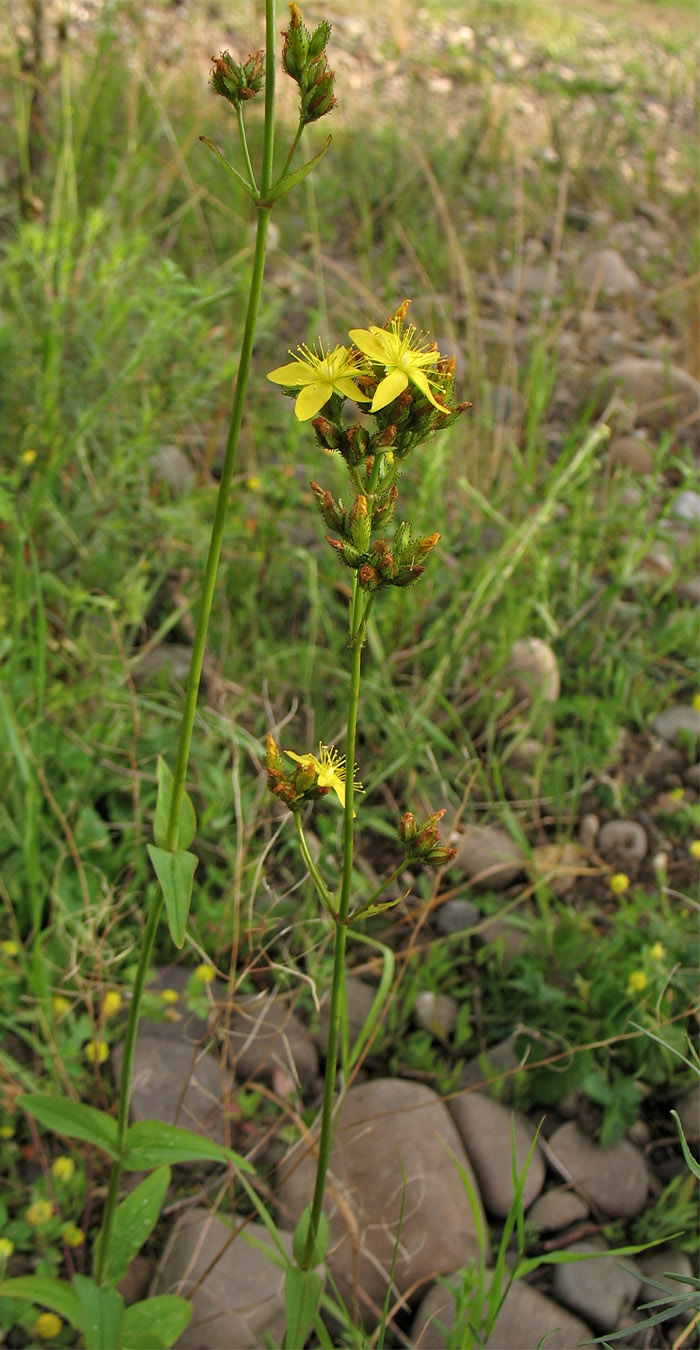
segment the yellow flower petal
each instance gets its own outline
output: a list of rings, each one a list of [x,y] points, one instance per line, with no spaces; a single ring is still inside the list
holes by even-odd
[[[394,369],[379,383],[372,402],[371,411],[375,412],[383,408],[395,400],[406,388],[409,382],[409,377],[403,370]]]
[[[357,348],[371,360],[381,364],[385,362],[387,355],[387,350],[385,342],[381,340],[387,336],[385,331],[375,326],[371,326],[369,330],[359,329],[349,330],[349,336]]]
[[[298,420],[303,421],[313,418],[329,400],[333,393],[333,384],[317,382],[311,383],[300,392],[295,402],[295,414]]]

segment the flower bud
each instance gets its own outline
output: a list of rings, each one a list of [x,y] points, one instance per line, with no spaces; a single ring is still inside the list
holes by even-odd
[[[260,50],[251,54],[243,64],[236,63],[228,51],[221,52],[219,57],[212,58],[214,68],[210,78],[211,84],[216,93],[225,98],[238,109],[242,103],[251,99],[264,87],[264,52]]]
[[[353,542],[362,553],[368,552],[371,536],[371,522],[368,512],[368,505],[366,496],[360,492],[353,504],[348,517],[348,523]]]
[[[429,536],[416,541],[413,546],[412,553],[414,560],[422,560],[427,557],[438,542],[441,536],[436,532]]]
[[[403,562],[403,555],[410,549],[412,537],[412,530],[410,524],[403,520],[397,527],[394,539],[394,552],[399,559]]]
[[[406,812],[400,819],[398,826],[398,831],[400,839],[406,843],[410,842],[414,837],[416,832],[416,824],[414,816],[411,812]]]
[[[330,491],[322,489],[317,483],[311,481],[310,486],[315,498],[319,511],[324,522],[328,527],[344,533],[345,525],[344,516],[341,511],[340,505],[336,503]]]
[[[338,449],[341,441],[342,433],[326,417],[320,416],[312,420],[312,424],[318,440],[323,448],[334,450]]]
[[[359,584],[362,588],[369,591],[377,591],[381,586],[380,578],[375,568],[369,564],[366,563],[359,568],[358,575]]]

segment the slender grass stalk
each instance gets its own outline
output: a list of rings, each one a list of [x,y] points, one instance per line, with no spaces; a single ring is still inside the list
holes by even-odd
[[[180,811],[184,794],[198,694],[230,492],[244,410],[256,324],[262,291],[270,208],[259,206],[254,253],[247,309],[225,453],[209,547],[204,570],[201,595],[180,728],[166,840],[167,850],[177,849]],[[145,929],[143,935],[126,1028],[119,1088],[118,1134],[117,1139],[119,1154],[123,1156],[129,1122],[131,1079],[142,997],[164,901],[161,885],[153,885]],[[271,186],[274,148],[275,57],[275,1],[266,0],[266,74],[264,139],[261,184],[261,195],[263,199]],[[99,1283],[103,1278],[118,1197],[122,1168],[119,1158],[112,1168],[94,1275]]]

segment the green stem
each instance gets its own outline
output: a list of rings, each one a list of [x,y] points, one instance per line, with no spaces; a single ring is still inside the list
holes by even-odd
[[[294,817],[298,835],[301,855],[314,883],[321,902],[332,917],[336,918],[332,897],[310,853],[301,822],[300,811],[294,810]]]
[[[214,518],[202,584],[202,591],[180,728],[172,794],[165,847],[172,852],[177,848],[180,811],[184,793],[201,674],[231,485],[243,416],[256,324],[262,289],[270,208],[261,208],[258,213],[254,256],[247,309],[226,447]],[[117,1203],[129,1121],[131,1079],[142,997],[164,900],[160,885],[153,887],[128,1016],[119,1086],[118,1143],[119,1157],[112,1170],[95,1265],[95,1277],[98,1283],[103,1278]],[[266,0],[266,83],[262,186],[263,195],[270,186],[274,145],[275,1]]]
[[[250,185],[254,190],[255,194],[259,195],[256,181],[250,157],[244,121],[242,105],[239,105],[237,109],[237,115],[240,139],[247,172]]]
[[[353,812],[355,751],[361,668],[363,627],[362,621],[363,596],[354,573],[352,596],[350,604],[351,661],[346,743],[345,747],[347,768],[343,835],[344,857],[340,899],[336,923],[326,1062],[316,1176],[309,1227],[302,1265],[309,1270],[313,1263],[330,1155],[333,1114],[333,1102],[337,1067],[347,936],[347,921],[351,891],[354,843],[354,821]]]
[[[305,123],[300,120],[297,130],[288,152],[282,172],[280,181],[286,176],[295,152],[301,138],[302,133],[304,129]]]

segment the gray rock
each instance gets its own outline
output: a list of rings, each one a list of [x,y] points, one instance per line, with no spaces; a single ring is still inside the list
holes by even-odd
[[[692,1264],[685,1252],[672,1248],[667,1248],[639,1254],[636,1260],[636,1264],[645,1278],[639,1298],[640,1304],[661,1298],[662,1293],[657,1286],[661,1283],[666,1290],[677,1296],[690,1292],[689,1288],[684,1288],[678,1281],[664,1277],[671,1273],[693,1278],[695,1272]],[[655,1280],[656,1284],[650,1283]]]
[[[506,1218],[513,1199],[511,1128],[514,1134],[517,1171],[521,1174],[536,1133],[522,1111],[509,1109],[485,1094],[470,1092],[451,1099],[448,1104],[475,1173],[486,1209],[498,1218]],[[526,1210],[539,1194],[544,1183],[545,1165],[541,1147],[536,1143],[523,1189],[523,1205]]]
[[[194,1208],[178,1220],[161,1262],[156,1289],[157,1294],[176,1293],[189,1298],[194,1308],[191,1321],[176,1343],[175,1350],[246,1350],[269,1343],[280,1344],[285,1330],[284,1273],[272,1258],[275,1248],[267,1231],[261,1224],[249,1223],[234,1237],[235,1230],[205,1209]],[[286,1251],[291,1255],[292,1239],[288,1233],[279,1233]],[[246,1235],[271,1251],[271,1259],[245,1239]]]
[[[671,514],[679,519],[696,525],[700,524],[700,494],[691,490],[684,490],[678,494],[671,506]]]
[[[548,1147],[563,1167],[565,1173],[596,1208],[613,1218],[630,1218],[641,1212],[645,1205],[649,1184],[649,1177],[645,1160],[637,1148],[626,1140],[604,1149],[580,1130],[576,1122],[570,1121],[561,1126],[552,1136]]]
[[[628,356],[614,363],[605,373],[602,380],[602,394],[605,399],[614,388],[634,404],[637,424],[655,429],[681,424],[685,429],[685,434],[695,442],[698,437],[698,410],[700,406],[700,384],[687,372],[663,360]]]
[[[479,947],[494,943],[501,944],[504,957],[508,960],[513,960],[523,948],[527,939],[527,931],[519,925],[514,915],[497,915],[482,921],[474,935],[475,945]]]
[[[532,851],[531,869],[534,876],[545,880],[549,888],[556,896],[561,897],[574,887],[577,879],[586,869],[586,862],[583,848],[572,840],[558,843],[544,844],[535,846]]]
[[[541,1232],[557,1232],[588,1218],[588,1208],[580,1196],[571,1191],[558,1189],[549,1191],[539,1196],[528,1212],[528,1222],[532,1224]]]
[[[497,1081],[502,1099],[507,1100],[512,1095],[514,1071],[518,1069],[521,1059],[516,1050],[516,1033],[491,1046],[485,1054],[473,1057],[464,1066],[460,1074],[459,1084],[462,1089],[485,1087],[492,1078]]]
[[[694,1141],[700,1139],[700,1083],[697,1083],[679,1098],[675,1105],[686,1139]]]
[[[655,734],[668,743],[675,744],[680,738],[690,736],[696,738],[700,736],[700,712],[691,705],[677,705],[664,710],[655,717],[651,725]]]
[[[525,772],[531,771],[546,751],[543,742],[536,738],[527,736],[514,741],[508,749],[507,760],[510,765]]]
[[[232,1088],[232,1082],[226,1078],[217,1059],[210,1053],[159,1035],[155,1027],[154,1034],[139,1037],[136,1044],[132,1077],[131,1116],[134,1121],[153,1119],[181,1126],[223,1144],[228,1143],[225,1126],[226,1102]],[[114,1078],[118,1081],[123,1055],[123,1045],[119,1044],[112,1052],[111,1061]]]
[[[613,1331],[621,1319],[633,1306],[641,1288],[641,1276],[635,1272],[635,1263],[631,1257],[620,1258],[604,1255],[609,1249],[603,1239],[593,1239],[572,1244],[564,1249],[572,1253],[600,1253],[600,1258],[554,1266],[553,1292],[559,1301],[586,1319],[596,1331],[604,1333]]]
[[[579,838],[582,848],[588,852],[594,849],[600,826],[599,818],[593,813],[586,813],[581,819],[579,829]]]
[[[133,677],[137,684],[144,683],[156,678],[164,671],[169,671],[171,680],[179,683],[186,681],[189,672],[192,648],[186,644],[172,642],[161,644],[151,648],[142,655],[137,651],[133,653],[132,662]]]
[[[560,695],[560,677],[556,655],[550,645],[534,636],[515,640],[511,647],[505,672],[507,683],[513,689],[516,703],[537,701],[554,702]]]
[[[369,1300],[380,1306],[384,1298],[397,1240],[400,1212],[405,1191],[405,1204],[394,1280],[399,1293],[412,1292],[416,1286],[478,1256],[478,1241],[474,1218],[451,1153],[471,1179],[478,1201],[478,1188],[454,1123],[437,1094],[422,1085],[398,1079],[376,1079],[349,1089],[337,1115],[324,1208],[330,1223],[329,1270],[349,1308],[358,1300],[361,1314],[367,1317]],[[316,1166],[306,1139],[295,1146],[279,1167],[280,1183],[277,1197],[283,1221],[293,1228],[311,1197]]]
[[[516,1280],[511,1287],[488,1340],[489,1350],[537,1350],[543,1345],[549,1350],[572,1350],[591,1334],[591,1327],[522,1280]],[[438,1322],[448,1332],[454,1328],[455,1308],[453,1293],[442,1285],[434,1285],[420,1304],[412,1326],[411,1337],[415,1350],[446,1350],[447,1338],[439,1329]],[[449,1277],[451,1283],[459,1284],[460,1270]]]
[[[639,437],[622,436],[612,439],[609,448],[609,454],[611,461],[622,464],[636,472],[645,475],[650,475],[653,471],[653,458],[651,448],[647,442]]]
[[[618,859],[624,862],[640,862],[646,855],[648,847],[647,835],[643,827],[637,821],[616,819],[604,823],[598,834],[597,848],[606,859]]]
[[[150,460],[153,476],[165,484],[170,490],[174,498],[178,498],[186,494],[193,484],[195,476],[191,464],[182,450],[177,445],[166,445],[152,455]]]
[[[696,763],[689,766],[684,772],[683,777],[685,783],[697,791],[700,791],[700,763]]]
[[[298,1084],[311,1085],[316,1082],[318,1075],[318,1057],[309,1030],[289,1008],[283,999],[274,994],[265,993],[258,995],[245,995],[236,999],[229,1017],[219,1021],[219,1035],[227,1036],[236,1076],[239,1081],[257,1078],[270,1084],[276,1072]]]
[[[367,1019],[377,992],[376,988],[352,975],[348,975],[345,982],[346,992],[349,1040],[351,1049],[357,1039]],[[329,1021],[330,987],[321,999],[321,1009],[318,1021],[318,1030],[314,1037],[316,1043],[323,1052],[327,1044]]]
[[[639,280],[618,251],[610,248],[603,248],[593,252],[583,260],[578,274],[583,285],[588,289],[594,289],[607,296],[637,296],[641,288]]]
[[[525,858],[518,844],[504,831],[497,827],[488,825],[471,825],[449,837],[451,845],[457,848],[457,855],[452,866],[463,870],[475,885],[494,890],[506,889],[525,869]]]
[[[435,914],[435,925],[438,932],[442,935],[452,934],[473,928],[478,924],[481,918],[481,913],[475,904],[470,901],[456,898],[451,899],[440,905]]]
[[[429,990],[423,990],[417,994],[412,1011],[412,1018],[416,1026],[429,1031],[438,1039],[442,1041],[448,1040],[456,1025],[460,1005],[449,995],[436,993]]]

